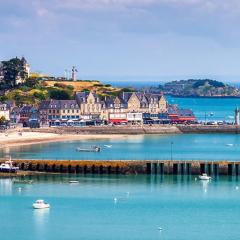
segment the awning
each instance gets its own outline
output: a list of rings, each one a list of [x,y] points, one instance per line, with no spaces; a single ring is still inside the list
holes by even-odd
[[[109,121],[113,123],[126,123],[129,122],[125,119],[110,119]]]

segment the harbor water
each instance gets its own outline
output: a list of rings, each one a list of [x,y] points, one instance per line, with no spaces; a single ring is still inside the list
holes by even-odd
[[[229,160],[240,161],[240,135],[236,134],[178,134],[174,135],[147,135],[125,136],[119,138],[115,138],[111,140],[107,139],[97,140],[90,140],[59,142],[6,148],[0,150],[0,157],[11,155],[13,159],[50,159],[54,160],[58,159],[77,160],[159,160],[206,160],[210,161]],[[81,152],[75,150],[79,147],[84,148],[89,148],[94,145],[101,146],[101,152]]]
[[[199,121],[222,121],[233,122],[234,120],[234,110],[238,107],[240,107],[240,98],[184,98],[168,97],[168,100],[170,104],[177,104],[180,108],[184,108],[191,109],[194,113]]]
[[[40,240],[44,239],[59,240],[76,240],[80,239],[89,240],[96,240],[100,239],[109,240],[155,240],[159,239],[172,240],[210,240],[214,239],[223,240],[237,240],[239,236],[240,191],[238,178],[225,178],[213,179],[209,182],[196,180],[192,177],[158,176],[96,176],[92,175],[80,176],[48,175],[39,177],[32,177],[33,183],[29,184],[13,183],[12,179],[0,179],[0,223],[1,240],[17,239],[26,240]],[[42,199],[51,204],[51,209],[33,210],[32,203],[38,199]],[[68,180],[78,180],[79,184],[70,184]]]

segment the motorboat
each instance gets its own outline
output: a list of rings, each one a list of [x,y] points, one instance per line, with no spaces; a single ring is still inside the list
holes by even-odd
[[[113,145],[104,145],[104,147],[109,148],[113,147],[111,146]]]
[[[203,175],[199,175],[199,179],[202,180],[209,180],[212,178],[205,173],[201,174]]]
[[[13,183],[18,184],[32,184],[33,182],[33,180],[25,180],[17,179],[13,179]]]
[[[234,145],[230,143],[228,144],[225,145],[231,147]]]
[[[10,160],[5,162],[6,163],[1,163],[0,166],[0,172],[11,173],[16,173],[19,169],[19,167],[14,167],[12,163],[11,158]]]
[[[70,180],[69,183],[71,184],[75,184],[79,183],[79,181],[75,180]]]
[[[85,152],[100,152],[101,150],[102,149],[98,146],[90,146],[92,147],[82,148],[80,147],[76,148],[76,151]]]
[[[35,204],[34,202],[33,204],[33,208],[36,209],[41,209],[50,208],[50,204],[44,202],[44,200],[36,200]]]

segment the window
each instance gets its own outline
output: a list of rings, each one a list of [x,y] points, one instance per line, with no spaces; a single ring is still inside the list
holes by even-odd
[[[72,110],[72,113],[74,113],[74,110]]]
[[[70,113],[70,110],[66,111],[69,113]]]

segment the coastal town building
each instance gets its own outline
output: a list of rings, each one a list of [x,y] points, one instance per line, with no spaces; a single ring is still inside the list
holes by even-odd
[[[196,119],[191,110],[180,109],[175,105],[170,105],[163,95],[137,92],[123,92],[117,96],[110,96],[102,98],[94,92],[77,92],[75,96],[75,100],[46,100],[41,102],[38,111],[38,118],[41,125],[60,126],[73,126],[94,125],[102,123],[121,124],[164,124],[174,122],[182,123],[190,121],[195,121]],[[26,106],[19,110],[20,118],[20,122],[21,122],[31,119],[28,112],[30,112],[31,106]],[[10,117],[16,120],[13,116],[17,115],[17,111]]]
[[[38,109],[35,107],[31,105],[27,105],[20,108],[19,114],[20,116],[19,123],[21,123],[25,125],[28,125],[29,120],[34,119],[38,119]]]
[[[107,118],[110,122],[115,123],[131,122],[131,123],[135,122],[142,123],[144,120],[143,113],[153,113],[157,114],[162,113],[167,113],[168,104],[164,96],[160,94],[147,94],[140,92],[122,92],[119,96],[115,98],[111,97],[106,99],[105,104],[106,111],[108,114]],[[135,114],[140,112],[140,115]]]
[[[51,127],[51,125],[59,125],[57,126],[64,125],[72,125],[75,123],[79,123],[80,119],[80,108],[76,100],[51,100],[47,101],[43,101],[40,106],[39,109],[41,125],[42,124],[48,123]]]
[[[3,117],[6,119],[4,120],[10,120],[10,112],[8,107],[7,104],[3,103],[0,103],[0,118]]]
[[[177,107],[179,106],[173,105],[169,105],[168,112],[168,116],[170,120],[170,122],[175,123],[195,122],[196,120],[196,118],[192,110],[188,109],[181,109]]]
[[[103,106],[104,104],[104,102],[100,100],[100,97],[94,92],[77,92],[76,95],[76,100],[80,108],[80,111],[82,118],[87,119],[100,119],[102,114],[104,110]]]
[[[17,107],[15,107],[11,110],[10,115],[10,119],[11,123],[12,123],[16,124],[20,122],[20,112],[21,108]]]

